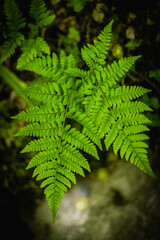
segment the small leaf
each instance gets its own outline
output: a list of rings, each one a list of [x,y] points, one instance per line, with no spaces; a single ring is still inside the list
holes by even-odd
[[[149,71],[149,77],[151,78],[155,78],[160,84],[160,69],[156,69],[158,70],[153,70]]]
[[[86,0],[69,0],[70,3],[73,7],[75,12],[80,12],[84,7],[86,3]]]

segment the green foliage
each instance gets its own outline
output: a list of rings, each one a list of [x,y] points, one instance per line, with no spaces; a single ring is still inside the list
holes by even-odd
[[[145,94],[142,99],[142,101],[149,105],[154,111],[151,115],[151,113],[147,113],[147,115],[151,120],[152,121],[150,125],[153,127],[158,127],[159,129],[160,125],[160,119],[159,115],[160,103],[159,98],[155,96],[150,96],[147,94]],[[159,84],[157,83],[160,83],[160,69],[155,69],[157,70],[150,70],[149,73],[149,77],[152,78],[153,84],[153,86],[155,81],[155,87],[158,91],[159,93]]]
[[[143,40],[141,39],[136,39],[134,40],[130,40],[126,45],[125,43],[125,47],[129,49],[130,50],[134,50],[139,47],[142,43]]]
[[[69,29],[68,38],[69,39],[73,41],[78,42],[80,41],[80,35],[78,30],[74,27],[70,27]]]
[[[17,5],[14,1],[10,0],[5,0],[5,1],[4,5],[6,18],[7,22],[6,22],[8,30],[7,36],[7,40],[4,43],[3,50],[1,54],[0,61],[1,64],[4,61],[13,54],[14,54],[16,47],[21,45],[21,43],[24,39],[24,34],[23,36],[22,30],[26,25],[25,18],[23,18],[21,13]]]
[[[160,69],[156,69],[158,70],[150,70],[149,73],[149,77],[156,79],[158,83],[159,82],[160,84]]]
[[[145,94],[142,99],[142,101],[150,106],[154,111],[151,115],[151,113],[147,113],[147,115],[151,121],[150,125],[153,127],[158,127],[159,129],[160,125],[160,119],[158,111],[159,111],[160,107],[160,102],[158,98],[156,97],[149,97],[148,94]]]
[[[16,92],[18,92],[19,97],[29,106],[33,106],[32,102],[22,94],[21,94],[20,90],[27,87],[27,84],[17,77],[18,76],[6,67],[2,65],[0,65],[0,76],[6,84]]]
[[[20,48],[21,46],[22,54],[18,60],[17,68],[22,69],[24,63],[29,61],[38,56],[42,56],[42,53],[50,54],[50,50],[46,42],[42,37],[38,36],[39,29],[45,27],[54,21],[55,15],[49,15],[49,11],[47,9],[44,0],[32,0],[29,13],[31,17],[35,22],[35,24],[27,24],[26,19],[22,17],[22,14],[18,6],[14,0],[5,0],[4,6],[6,18],[7,22],[6,21],[7,33],[7,39],[4,43],[0,58],[0,63],[4,62],[6,59],[15,53],[15,49],[19,46]],[[24,33],[24,30],[26,26],[30,29],[27,39]]]
[[[49,9],[48,11],[45,4],[46,3],[42,0],[32,0],[31,6],[30,9],[30,16],[35,20],[36,26],[40,27],[40,28],[48,25],[52,23],[55,18],[55,15],[50,15]]]
[[[76,183],[75,173],[84,176],[84,170],[90,171],[88,160],[83,155],[84,152],[91,155],[96,159],[99,159],[97,151],[97,147],[102,149],[102,141],[103,139],[107,151],[111,145],[115,154],[120,153],[120,157],[128,160],[150,176],[154,176],[149,164],[147,153],[148,144],[145,142],[149,137],[144,133],[150,129],[145,125],[151,122],[142,112],[151,111],[149,106],[139,100],[139,98],[150,91],[140,86],[121,86],[120,80],[125,76],[140,56],[123,58],[106,65],[106,57],[111,39],[112,27],[113,21],[111,21],[98,36],[98,40],[94,40],[94,45],[89,44],[81,49],[82,58],[88,66],[88,70],[82,70],[76,67],[76,61],[71,53],[68,57],[62,50],[59,57],[54,53],[50,56],[37,57],[23,65],[23,69],[35,72],[43,77],[49,79],[48,83],[34,85],[27,88],[22,91],[25,96],[40,102],[40,105],[34,107],[23,111],[13,118],[29,122],[16,136],[32,136],[37,138],[30,142],[21,152],[37,151],[26,169],[34,168],[33,177],[41,181],[41,187],[45,188],[44,192],[48,201],[54,222],[59,205],[64,194],[71,186],[71,182]],[[77,122],[79,127],[75,128]]]
[[[84,7],[86,3],[86,0],[80,0],[82,1],[76,0],[69,0],[70,4],[72,5],[75,12],[80,12]]]
[[[43,55],[43,53],[50,54],[50,50],[49,47],[46,42],[42,37],[38,37],[36,38],[30,38],[26,40],[24,40],[21,48],[22,52],[21,56],[19,57],[17,65],[17,69],[23,69],[23,65],[31,60],[32,60],[37,57],[39,57]]]
[[[61,47],[64,46],[67,51],[68,54],[72,54],[74,57],[77,63],[77,64],[81,62],[80,54],[80,50],[79,49],[78,44],[80,41],[81,40],[79,31],[74,27],[69,27],[67,36],[65,36],[61,35],[59,41],[59,47],[58,51],[60,52],[61,51]]]

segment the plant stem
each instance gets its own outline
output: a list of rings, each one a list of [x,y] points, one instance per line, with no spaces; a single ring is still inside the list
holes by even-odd
[[[0,65],[0,76],[6,84],[12,88],[16,93],[27,105],[27,106],[32,107],[33,107],[33,103],[26,97],[20,92],[23,89],[27,87],[27,84],[17,77],[16,74],[15,74],[6,67],[2,65]]]

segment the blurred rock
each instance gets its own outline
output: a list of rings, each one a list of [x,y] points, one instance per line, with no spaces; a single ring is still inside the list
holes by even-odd
[[[134,27],[130,26],[126,29],[126,37],[131,40],[134,40],[135,38],[135,31]]]
[[[160,238],[159,230],[160,214],[160,207],[159,203],[160,195],[160,188],[158,182],[147,176],[141,172],[135,167],[130,164],[120,161],[112,175],[109,176],[109,180],[106,182],[96,179],[93,182],[87,181],[77,183],[68,193],[66,193],[60,207],[55,224],[53,224],[49,211],[47,203],[45,200],[40,204],[36,211],[35,219],[30,223],[37,240],[64,240],[107,240],[133,240],[152,240],[150,239],[159,240]],[[77,203],[78,199],[85,199],[85,208],[77,208]]]
[[[99,23],[102,23],[105,15],[104,12],[105,9],[107,12],[107,8],[105,4],[101,3],[97,3],[96,6],[97,7],[93,10],[93,14],[92,15],[94,20]]]
[[[112,49],[112,54],[115,58],[119,59],[123,58],[124,52],[123,53],[123,48],[120,44],[116,44]]]

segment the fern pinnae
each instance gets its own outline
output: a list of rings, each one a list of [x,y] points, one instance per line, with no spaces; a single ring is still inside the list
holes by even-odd
[[[32,158],[27,167],[27,169],[28,169],[39,166],[40,165],[48,161],[53,160],[53,163],[56,167],[56,160],[55,160],[57,157],[57,152],[56,148],[54,149],[52,149],[48,151],[49,150],[45,150],[38,153]]]
[[[126,126],[136,125],[143,124],[150,124],[151,122],[145,115],[141,114],[133,113],[135,114],[128,114],[127,118],[125,115],[121,116],[121,122]]]
[[[133,164],[137,165],[140,169],[153,176],[152,170],[149,165],[143,165],[144,159],[147,159],[146,150],[140,146],[137,150],[128,139],[128,148],[125,149],[126,145],[122,148],[123,142],[127,136],[122,136],[123,129],[126,122],[121,120],[121,116],[126,115],[126,119],[129,113],[137,113],[137,117],[135,121],[130,121],[131,126],[135,134],[148,130],[146,126],[140,124],[147,123],[150,121],[138,113],[145,111],[152,111],[149,107],[141,102],[135,101],[137,102],[131,102],[131,100],[135,99],[140,96],[144,94],[147,90],[141,89],[137,87],[137,89],[134,88],[135,92],[129,96],[124,96],[128,91],[124,91],[125,87],[123,89],[124,97],[123,95],[118,99],[115,100],[114,95],[117,95],[117,90],[111,89],[111,96],[106,96],[102,89],[99,85],[99,81],[98,79],[97,84],[101,90],[102,96],[105,100],[109,104],[108,107],[109,113],[106,108],[106,115],[108,120],[110,114],[112,117],[113,121],[108,127],[102,128],[100,136],[105,136],[105,145],[107,150],[113,143],[114,147],[113,149],[116,154],[120,148],[124,149],[122,155],[126,157],[127,161],[131,156],[131,160]],[[109,78],[117,81],[118,77],[122,77],[128,70],[133,64],[136,58],[132,59],[130,58],[127,60],[126,58],[124,61],[124,66],[119,76],[112,72],[118,69],[117,65],[109,69],[111,75]],[[122,139],[118,146],[116,140],[118,138]],[[121,61],[119,65],[122,67],[123,61]],[[121,137],[119,137],[119,133],[121,130]],[[99,80],[101,78],[97,75]],[[124,113],[122,112],[124,107]],[[112,83],[115,84],[115,81]],[[128,121],[127,125],[130,122]],[[143,151],[143,154],[140,152]],[[118,114],[117,109],[119,112]]]
[[[14,0],[5,0],[4,5],[5,13],[7,21],[8,29],[9,27],[10,32],[15,32],[13,31],[17,32],[21,29],[23,29],[26,25],[25,18],[22,17],[22,13],[20,11],[18,6]]]
[[[36,151],[35,155],[30,162],[27,169],[34,168],[33,177],[40,181],[49,204],[54,222],[63,194],[71,187],[71,182],[76,183],[76,174],[85,175],[85,170],[90,171],[90,166],[83,152],[89,154],[98,159],[97,146],[102,150],[102,142],[103,140],[107,151],[111,145],[115,154],[119,153],[121,158],[125,157],[126,160],[132,163],[149,175],[154,176],[149,164],[147,153],[148,144],[145,142],[148,138],[145,132],[150,130],[146,125],[151,122],[143,113],[151,110],[147,105],[137,99],[150,91],[140,86],[120,86],[120,80],[124,78],[135,62],[140,56],[124,58],[113,62],[109,65],[105,66],[105,59],[110,45],[113,20],[111,21],[94,42],[94,46],[89,44],[81,50],[82,57],[88,66],[88,70],[82,70],[77,67],[73,55],[66,56],[65,51],[61,51],[59,58],[54,52],[52,55],[37,57],[30,62],[25,63],[23,68],[27,70],[33,71],[42,76],[47,77],[48,82],[41,85],[31,86],[27,89],[23,89],[23,94],[32,99],[38,101],[40,105],[18,114],[15,118],[31,122],[16,135],[34,136],[39,138],[32,141],[21,151],[24,152]],[[45,8],[43,5],[43,10],[38,10],[43,12]],[[37,0],[33,2],[38,5]]]
[[[52,106],[48,105],[44,106],[44,105],[40,106],[36,106],[26,110],[27,111],[23,111],[16,116],[17,117],[12,117],[13,119],[17,118],[16,119],[28,122],[51,122],[55,117],[56,112],[54,110]]]
[[[43,27],[50,24],[51,23],[52,23],[55,17],[55,15],[50,15],[48,10],[47,9],[45,2],[42,0],[32,0],[30,10],[30,16],[36,21],[36,25],[40,26],[38,27]]]
[[[47,138],[49,137],[45,137],[33,140],[28,144],[25,147],[21,152],[21,153],[32,152],[37,152],[51,149],[58,148],[57,138],[52,136],[53,137]]]
[[[106,67],[105,71],[106,75],[106,82],[113,82],[112,85],[110,83],[110,87],[112,87],[115,83],[120,81],[122,77],[124,77],[129,70],[131,69],[134,64],[136,60],[137,60],[142,56],[136,56],[134,57],[126,57],[121,59],[117,62],[118,61],[115,61]]]
[[[147,134],[140,133],[142,134],[138,134],[130,135],[129,138],[132,142],[136,141],[140,141],[149,140],[149,136],[145,135]]]
[[[118,152],[122,146],[123,143],[126,137],[125,136],[122,130],[119,132],[119,134],[113,143],[113,150],[116,155],[118,154]]]
[[[105,63],[105,55],[107,54],[111,39],[111,35],[112,29],[111,29],[113,22],[112,20],[104,29],[98,37],[98,38],[99,39],[94,41],[94,46],[88,45],[88,47],[85,47],[81,49],[81,52],[83,60],[85,61],[89,68],[93,69],[97,67],[99,65],[104,65]]]
[[[69,144],[64,144],[63,148],[63,152],[60,154],[63,155],[65,158],[65,156],[70,158],[70,160],[71,158],[73,162],[77,162],[76,163],[90,172],[90,168],[87,160],[86,159],[80,152],[76,147],[73,147]]]
[[[1,54],[0,59],[0,63],[4,62],[6,59],[15,53],[15,49],[19,46],[20,46],[24,39],[24,35],[22,32],[26,25],[25,18],[23,18],[18,6],[14,0],[5,0],[4,5],[5,13],[7,21],[7,26],[9,34],[8,33],[7,39],[4,43]]]
[[[71,159],[65,156],[67,155],[62,155],[61,157],[60,155],[61,165],[62,165],[70,171],[74,173],[76,173],[82,176],[82,177],[86,176],[84,174],[83,168],[76,162],[69,160]]]
[[[44,123],[44,119],[38,117],[39,119],[31,117],[35,121],[39,120],[39,122],[32,123],[22,129],[22,131],[18,134],[32,135],[30,136],[42,137],[41,140],[34,141],[24,149],[24,153],[26,151],[35,150],[36,145],[40,146],[37,150],[43,150],[43,152],[38,153],[31,161],[29,165],[28,164],[28,169],[32,167],[36,167],[33,173],[33,177],[37,175],[37,180],[46,181],[46,178],[50,178],[53,174],[55,179],[51,178],[53,182],[49,182],[44,191],[49,202],[49,204],[54,220],[58,205],[57,204],[60,200],[58,196],[63,196],[63,192],[68,190],[63,184],[58,181],[56,176],[58,169],[62,168],[62,166],[72,172],[77,173],[84,176],[83,167],[89,171],[91,170],[87,161],[79,151],[77,148],[88,150],[90,152],[94,150],[94,155],[97,155],[96,150],[91,142],[86,137],[79,133],[80,139],[76,139],[74,136],[75,133],[78,134],[78,131],[74,132],[69,130],[68,126],[65,127],[65,119],[66,119],[71,96],[70,94],[66,108],[63,107],[64,111],[64,114],[57,113],[57,119],[54,119],[54,122],[49,122],[46,120]],[[56,93],[59,92],[57,87],[57,92],[55,90],[50,83],[49,88],[42,88],[41,95],[52,92]],[[46,146],[46,139],[48,137],[52,139],[49,146],[44,150]],[[45,104],[50,102],[50,98],[42,98],[42,100]],[[59,125],[59,130],[57,131],[52,128],[54,125],[54,123]],[[43,112],[45,108],[42,106],[37,109]],[[25,118],[27,119],[27,115],[31,115],[31,111],[27,111]],[[57,147],[54,143],[55,139],[57,143],[58,141]],[[33,93],[29,93],[29,96],[32,97]],[[35,100],[40,100],[39,95]],[[88,148],[83,145],[88,144]],[[53,208],[52,201],[55,203]],[[67,133],[70,135],[67,138]],[[39,89],[37,87],[35,92]],[[19,116],[20,119],[23,116]],[[60,193],[57,196],[57,192]],[[56,103],[59,105],[59,102]],[[53,146],[54,152],[52,149]],[[24,113],[21,115],[25,115]]]
[[[118,136],[120,130],[122,129],[122,125],[115,121],[113,125],[111,127],[107,134],[105,136],[105,140],[104,140],[107,151],[108,150],[111,144],[114,142],[117,137],[117,134]]]
[[[37,85],[29,87],[25,89],[21,90],[21,94],[22,93],[26,96],[39,102],[42,102],[44,104],[51,104],[55,102],[58,103],[55,105],[60,106],[63,98],[62,94],[62,90],[58,85],[57,83],[53,82],[49,83],[45,83],[41,86]],[[66,95],[68,93],[65,93],[65,97]]]
[[[73,128],[69,128],[72,126],[67,125],[64,130],[63,132],[62,139],[66,141],[72,145],[73,146],[75,146],[80,149],[85,151],[85,152],[90,154],[94,156],[98,159],[99,159],[98,154],[97,156],[97,151],[94,145],[89,139],[89,138],[75,129]]]
[[[48,54],[48,55],[50,54],[50,50],[48,45],[45,40],[41,37],[36,37],[38,38],[30,38],[24,41],[23,40],[22,48],[21,46],[22,53],[18,60],[17,65],[17,69],[21,70],[22,69],[23,71],[23,65],[27,64],[27,62],[32,61],[34,58],[42,56],[42,53]]]
[[[37,122],[35,123],[29,124],[19,131],[15,136],[20,136],[24,135],[25,136],[42,137],[47,137],[45,136],[49,137],[53,135],[52,134],[56,131],[53,130],[55,129],[57,130],[56,126],[57,127],[55,123],[41,123],[41,124]]]
[[[94,122],[84,113],[79,112],[75,112],[75,109],[71,109],[73,110],[68,112],[68,117],[75,120],[83,126],[83,128],[82,133],[89,137],[89,139],[93,141],[100,149],[102,149],[101,140],[99,136],[98,135],[98,130]]]
[[[53,161],[48,161],[44,163],[43,163],[40,165],[39,165],[34,169],[32,177],[37,177],[35,176],[39,175],[45,171],[47,171],[54,168],[55,165],[56,167],[56,160],[55,162]]]
[[[126,101],[124,102],[136,99],[141,96],[148,92],[150,92],[150,90],[144,88],[139,86],[118,86],[116,87],[111,89],[111,91],[106,91],[105,93],[105,97],[107,101],[112,103],[110,104],[117,105],[121,102]]]

